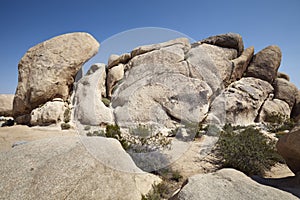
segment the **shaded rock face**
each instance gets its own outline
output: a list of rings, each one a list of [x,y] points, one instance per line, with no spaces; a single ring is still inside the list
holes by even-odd
[[[200,42],[197,43],[205,43],[218,46],[227,48],[236,49],[238,53],[238,55],[241,55],[244,50],[244,46],[243,41],[241,35],[234,33],[226,33],[228,34],[224,34],[213,36],[210,37],[200,41]]]
[[[296,128],[289,133],[286,134],[279,138],[279,139],[276,145],[277,149],[279,154],[283,157],[291,171],[296,174],[300,172],[300,127]]]
[[[259,111],[265,100],[273,90],[273,87],[268,82],[255,78],[250,77],[246,78],[243,78],[233,83],[226,88],[223,93],[218,96],[214,101],[211,106],[210,112],[206,120],[210,123],[224,124],[229,123],[233,125],[246,125],[253,124],[257,117],[259,113]]]
[[[61,35],[48,40],[37,45],[29,49],[19,62],[18,69],[19,72],[18,85],[15,96],[13,106],[13,114],[18,123],[18,117],[23,116],[30,113],[33,109],[46,102],[57,97],[66,100],[69,96],[70,91],[76,75],[84,63],[97,53],[100,44],[90,35],[86,33],[71,33],[69,34]]]
[[[141,200],[141,194],[145,194],[151,189],[151,185],[155,183],[159,183],[161,180],[155,176],[144,172],[137,168],[131,158],[122,148],[117,140],[97,137],[57,137],[27,143],[14,148],[10,151],[0,154],[0,160],[1,166],[0,171],[1,175],[0,198],[3,199],[104,199],[133,199]],[[85,146],[90,146],[89,149],[92,153],[87,151]]]
[[[13,109],[13,103],[14,95],[10,94],[0,94],[0,116],[9,117],[11,117],[13,113],[12,111]]]
[[[258,78],[266,81],[270,83],[272,83],[276,77],[279,66],[280,66],[282,54],[280,49],[278,46],[272,45],[274,46],[269,46],[260,51],[256,54],[254,56],[247,69],[246,76]]]
[[[259,121],[262,122],[269,122],[268,120],[268,116],[275,114],[288,118],[290,117],[291,111],[288,104],[285,102],[281,100],[277,99],[269,99],[267,100],[266,100],[262,107],[259,117]]]
[[[277,200],[286,199],[295,200],[299,198],[287,192],[282,191],[271,187],[259,184],[241,172],[233,169],[223,169],[214,173],[206,174],[201,174],[193,176],[188,179],[188,182],[179,193],[175,199],[180,200],[195,200],[218,199],[243,199],[248,200],[252,199]]]
[[[294,108],[293,106],[291,117],[295,119],[295,120],[300,122],[300,90],[298,90],[295,101]]]
[[[284,101],[289,105],[290,109],[292,109],[295,103],[296,98],[298,91],[297,87],[292,83],[282,78],[277,78],[274,82],[273,87],[274,85],[274,94],[275,98],[280,99]]]
[[[254,52],[254,47],[250,47],[246,49],[245,49],[239,57],[233,60],[232,59],[233,65],[233,70],[230,79],[230,83],[238,80],[242,78],[244,73],[246,70],[253,56]]]
[[[85,76],[75,85],[75,89],[74,106],[75,107],[74,116],[81,124],[98,125],[102,122],[107,123],[113,123],[113,114],[111,109],[105,106],[102,100],[102,96],[106,95],[105,79],[106,81],[106,69],[104,64],[94,64],[89,70]]]

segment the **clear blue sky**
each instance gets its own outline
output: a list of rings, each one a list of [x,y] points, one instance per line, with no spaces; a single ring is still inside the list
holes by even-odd
[[[29,48],[49,38],[68,32],[82,31],[91,33],[103,46],[105,51],[105,40],[116,34],[130,29],[144,27],[160,27],[174,30],[182,33],[196,40],[200,40],[209,36],[229,32],[236,32],[243,36],[245,47],[254,46],[256,52],[269,45],[275,44],[279,46],[284,54],[280,70],[289,74],[293,83],[300,87],[300,63],[298,59],[300,55],[300,0],[269,0],[265,1],[261,0],[244,1],[236,0],[223,1],[209,0],[205,1],[199,0],[144,0],[137,0],[117,1],[107,0],[103,1],[95,0],[0,0],[0,66],[1,70],[0,77],[0,93],[14,93],[17,85],[17,65],[19,61]],[[136,37],[140,39],[136,43],[144,40],[147,44],[148,37],[144,34]],[[103,62],[98,54],[91,62]],[[176,32],[174,35],[164,35],[167,39],[177,36]],[[127,44],[119,44],[123,47]]]

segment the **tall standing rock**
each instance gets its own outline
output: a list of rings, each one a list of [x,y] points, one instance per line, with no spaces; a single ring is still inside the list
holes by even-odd
[[[55,98],[61,98],[65,100],[68,98],[70,90],[74,82],[75,76],[85,62],[95,55],[98,52],[99,44],[90,34],[78,32],[76,33],[71,33],[58,36],[43,42],[29,49],[19,62],[18,69],[19,73],[17,89],[13,104],[13,114],[18,123],[29,123],[25,121],[22,122],[21,119],[25,119],[27,115],[31,112],[31,110],[46,102]]]
[[[261,79],[271,83],[273,82],[277,75],[277,72],[280,65],[281,61],[282,54],[280,48],[277,46],[273,45],[265,48],[253,56],[253,58],[248,67],[246,74],[247,77],[253,77]]]
[[[276,78],[273,85],[274,88],[275,98],[280,99],[284,101],[289,105],[290,109],[292,109],[295,103],[295,101],[298,91],[297,87],[292,83],[282,78]]]
[[[106,73],[105,64],[94,64],[89,70],[85,76],[77,83],[76,82],[75,91],[74,104],[75,108],[74,117],[77,120],[82,124],[93,125],[98,125],[102,123],[113,123],[114,119],[113,118],[113,113],[111,109],[105,106],[102,101],[102,97],[106,92],[105,85]]]

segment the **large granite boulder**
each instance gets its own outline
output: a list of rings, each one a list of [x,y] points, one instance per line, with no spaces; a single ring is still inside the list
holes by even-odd
[[[214,173],[204,174],[200,174],[193,176],[189,178],[187,184],[184,186],[175,199],[180,200],[199,200],[216,199],[221,200],[234,199],[253,200],[251,199],[264,200],[283,200],[281,199],[297,200],[297,197],[287,192],[274,188],[260,184],[256,182],[241,172],[233,169],[223,169]]]
[[[297,128],[296,128],[289,133],[286,134],[279,138],[279,139],[276,145],[277,149],[279,154],[283,157],[291,171],[296,174],[299,172],[300,172],[300,127],[299,127]]]
[[[292,111],[291,117],[295,119],[297,121],[299,121],[300,119],[300,91],[299,89],[296,96],[296,100],[293,108]]]
[[[222,125],[229,123],[233,125],[248,125],[254,123],[259,113],[259,111],[264,102],[268,98],[269,94],[273,92],[273,87],[267,82],[260,79],[253,78],[251,77],[247,77],[235,82],[228,86],[213,102],[211,106],[210,111],[206,120],[209,123],[214,123]]]
[[[116,88],[112,94],[112,106],[114,110],[115,119],[117,124],[123,127],[127,127],[136,124],[147,124],[160,128],[174,128],[174,124],[181,121],[190,122],[198,122],[204,119],[209,107],[209,102],[212,95],[212,91],[209,85],[203,80],[195,77],[191,77],[189,64],[185,60],[187,49],[189,44],[187,40],[180,39],[180,41],[175,40],[153,46],[139,47],[131,53],[135,56],[129,61],[130,65],[130,69],[126,72],[122,81]]]
[[[252,60],[249,65],[246,72],[246,76],[258,78],[266,81],[270,83],[272,83],[276,77],[279,66],[280,66],[282,54],[280,48],[277,46],[273,45],[265,48],[254,55]]]
[[[86,33],[77,32],[79,33],[71,33],[58,36],[43,42],[29,49],[19,62],[18,69],[19,73],[17,90],[15,96],[13,106],[13,114],[18,123],[18,117],[25,118],[21,116],[27,115],[34,109],[52,99],[57,98],[61,98],[65,100],[69,97],[70,90],[72,87],[77,72],[81,69],[82,65],[97,53],[100,44],[90,35]]]
[[[295,100],[298,93],[298,89],[297,88],[294,84],[290,82],[285,79],[281,78],[276,78],[273,84],[274,90],[274,97],[278,99],[280,99],[284,101],[289,105],[290,109],[292,109],[295,103]]]
[[[0,186],[0,199],[99,199],[108,200],[112,199],[137,200],[141,200],[141,194],[146,194],[151,189],[152,185],[161,181],[158,177],[144,172],[137,167],[129,156],[122,148],[118,140],[98,137],[73,137],[58,137],[35,141],[22,145],[18,146],[7,152],[0,153],[0,160],[1,166],[0,171],[1,175]]]
[[[221,47],[227,48],[236,49],[238,53],[238,55],[241,55],[244,50],[244,46],[243,41],[241,35],[234,33],[229,33],[225,34],[222,34],[214,36],[212,36],[198,42],[197,43],[199,44],[204,43],[214,45]]]
[[[75,85],[74,110],[74,119],[78,121],[82,124],[91,125],[98,125],[102,123],[113,123],[114,119],[112,110],[108,107],[102,102],[102,98],[106,93],[106,89],[105,85],[106,79],[106,68],[105,64],[94,64],[89,70],[85,76],[77,83]]]
[[[0,94],[0,116],[9,117],[11,117],[13,114],[12,109],[13,111],[13,103],[14,95],[12,94]]]
[[[262,122],[270,122],[269,119],[270,116],[274,115],[278,115],[283,117],[287,119],[290,118],[291,111],[288,104],[285,102],[281,100],[277,99],[270,99],[266,100],[261,109],[261,111],[259,115],[259,121]]]
[[[197,78],[204,81],[211,87],[213,91],[217,93],[229,82],[232,70],[233,63],[230,61],[237,58],[237,52],[235,49],[225,48],[208,44],[202,44],[194,47],[187,53],[186,57],[186,61],[188,62],[190,69],[190,73],[192,77]]]
[[[30,125],[36,126],[37,125],[46,126],[44,125],[56,124],[64,121],[64,114],[66,109],[68,109],[68,105],[64,103],[66,102],[55,100],[57,101],[50,101],[46,103],[40,107],[33,110],[32,111],[30,115]]]

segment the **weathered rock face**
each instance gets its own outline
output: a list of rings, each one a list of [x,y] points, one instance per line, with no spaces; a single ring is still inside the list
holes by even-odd
[[[107,93],[108,97],[111,97],[112,92],[113,88],[114,85],[124,77],[124,65],[120,63],[116,66],[113,67],[108,70],[107,83]]]
[[[269,122],[268,120],[268,116],[270,116],[274,114],[278,114],[287,118],[291,117],[290,116],[291,111],[288,104],[285,102],[281,100],[277,99],[270,99],[266,100],[262,107],[259,117],[259,121],[262,122]]]
[[[217,93],[229,82],[232,70],[233,65],[231,61],[237,57],[237,51],[234,49],[224,48],[207,44],[201,44],[191,49],[187,54],[186,59],[189,65],[191,77],[196,78],[203,80],[212,88],[213,92]]]
[[[294,107],[293,106],[291,117],[295,119],[297,121],[299,121],[300,119],[300,90],[298,90],[298,92],[296,96]]]
[[[300,131],[299,127],[297,128],[296,128],[289,133],[286,134],[281,137],[280,138],[277,143],[276,146],[279,154],[283,157],[291,171],[296,174],[296,173],[300,172]]]
[[[227,48],[236,49],[238,53],[238,55],[241,55],[244,50],[244,46],[243,41],[241,35],[234,33],[226,33],[228,34],[224,34],[213,36],[210,37],[205,39],[198,42],[196,43],[200,44],[203,43],[214,45],[221,47]]]
[[[208,114],[207,122],[221,124],[230,123],[233,125],[246,125],[253,124],[255,120],[259,113],[260,108],[266,99],[273,90],[273,88],[268,82],[255,78],[250,77],[246,78],[243,78],[233,83],[227,88],[224,91],[224,92],[217,97],[212,104],[209,115]]]
[[[31,142],[18,146],[7,152],[0,154],[0,160],[1,166],[0,171],[1,175],[0,198],[3,199],[104,199],[133,199],[141,200],[141,194],[145,194],[151,189],[151,185],[155,183],[159,183],[160,179],[153,175],[144,172],[137,168],[131,158],[122,148],[119,142],[113,139],[102,138],[98,137],[57,137]],[[87,151],[85,146],[88,146],[90,151]]]
[[[274,82],[273,87],[274,85],[274,88],[275,98],[280,99],[284,101],[289,105],[290,109],[292,109],[295,103],[295,101],[298,91],[297,87],[292,83],[282,78],[277,78]]]
[[[289,75],[286,74],[282,72],[277,72],[277,78],[282,78],[288,80],[286,81],[290,81],[290,79]]]
[[[248,200],[253,199],[276,200],[286,199],[295,200],[299,198],[287,192],[282,191],[271,187],[259,184],[241,172],[233,169],[222,169],[222,170],[209,174],[201,174],[190,177],[187,184],[183,188],[178,195],[176,199],[181,200],[195,200],[218,199],[243,199]]]
[[[253,58],[249,65],[247,69],[246,76],[258,78],[266,81],[270,83],[272,83],[276,77],[277,76],[277,72],[281,62],[281,58],[282,56],[280,48],[278,46],[272,45],[274,46],[269,46],[265,48],[253,56]]]
[[[152,49],[155,47],[141,47],[136,49],[134,55],[141,54],[130,59],[130,69],[126,72],[122,82],[112,94],[112,105],[117,124],[121,126],[129,126],[135,124],[144,123],[156,126],[173,128],[174,123],[179,121],[198,122],[202,120],[208,111],[210,98],[212,94],[211,88],[201,79],[190,77],[189,65],[185,60],[185,53],[189,44],[187,39],[184,44],[180,43],[175,39],[173,43],[167,42],[168,45],[162,44],[157,44],[159,50]],[[152,50],[147,53],[145,52],[150,49]]]
[[[13,104],[14,95],[10,94],[0,94],[0,116],[3,116],[8,117],[12,116]]]
[[[76,120],[83,124],[98,125],[103,122],[104,123],[113,123],[114,119],[113,118],[113,113],[111,109],[105,106],[102,100],[102,95],[106,94],[105,79],[106,81],[106,70],[104,64],[94,64],[89,70],[85,76],[76,84],[75,88],[74,107],[75,107],[74,116]]]
[[[30,116],[31,116],[30,124],[35,126],[36,125],[45,125],[56,124],[63,121],[64,119],[64,113],[67,108],[67,105],[62,101],[50,101],[48,102],[39,108],[37,108],[33,110],[32,111]]]
[[[230,78],[230,82],[233,82],[238,80],[241,79],[249,64],[253,56],[254,52],[254,47],[250,47],[246,49],[245,50],[241,55],[237,58],[233,60],[232,59],[233,66],[233,70]]]
[[[54,98],[61,98],[65,100],[67,99],[76,75],[84,63],[97,53],[100,44],[90,35],[86,33],[71,33],[52,38],[29,49],[20,61],[18,66],[19,74],[18,85],[13,105],[13,113],[18,123],[18,117],[28,114],[35,108],[44,103]]]

